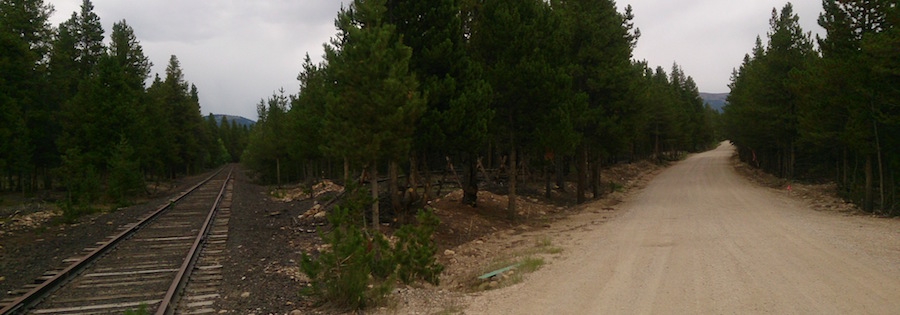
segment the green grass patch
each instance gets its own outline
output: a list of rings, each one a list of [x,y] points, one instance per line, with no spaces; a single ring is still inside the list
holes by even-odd
[[[525,274],[531,273],[541,268],[546,262],[542,255],[555,255],[561,253],[564,249],[554,245],[552,239],[548,236],[543,236],[535,239],[534,246],[525,249],[517,252],[511,257],[500,258],[490,262],[482,268],[478,269],[469,277],[471,281],[468,286],[471,292],[475,292],[496,289],[516,284],[522,282]],[[501,272],[496,275],[484,280],[479,279],[480,276],[506,268],[511,266],[515,266],[507,271]]]
[[[523,252],[522,255],[530,255],[549,254],[553,255],[561,253],[563,250],[562,248],[553,245],[552,240],[549,236],[545,236],[537,238],[534,247]]]
[[[609,181],[610,187],[610,191],[613,192],[623,192],[624,190],[624,186],[616,182]]]
[[[448,315],[459,314],[463,314],[465,309],[461,306],[454,304],[452,305],[446,306],[443,310],[433,313],[433,315]]]
[[[501,288],[520,283],[524,280],[524,275],[535,271],[541,268],[545,263],[544,259],[540,257],[530,256],[526,256],[515,259],[505,259],[492,262],[484,268],[480,269],[478,273],[472,276],[473,281],[470,285],[470,291],[477,292]],[[510,266],[516,266],[509,270],[498,274],[485,280],[478,279],[479,276]]]
[[[148,310],[147,305],[143,303],[141,303],[137,309],[126,310],[123,314],[126,315],[146,315],[150,314]]]
[[[523,273],[530,273],[535,271],[541,268],[545,263],[544,259],[539,257],[525,257],[520,263],[519,267],[517,269]]]

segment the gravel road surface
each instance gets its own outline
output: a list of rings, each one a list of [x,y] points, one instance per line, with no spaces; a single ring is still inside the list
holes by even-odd
[[[801,201],[788,196],[788,191],[757,186],[735,173],[730,158],[735,148],[724,142],[716,150],[694,155],[659,174],[645,188],[620,205],[619,215],[610,221],[555,237],[564,249],[564,256],[527,277],[523,283],[481,294],[468,301],[467,314],[844,314],[900,314],[900,220],[879,218],[843,212],[814,211]],[[585,216],[574,216],[571,220],[591,220]]]

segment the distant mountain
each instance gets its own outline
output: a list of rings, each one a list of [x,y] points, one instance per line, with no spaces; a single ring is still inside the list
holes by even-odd
[[[722,107],[725,107],[727,96],[728,98],[729,93],[705,93],[701,92],[700,95],[704,102],[710,105],[714,109],[719,112],[722,112]]]
[[[219,114],[211,114],[215,119],[217,123],[221,124],[223,118],[227,118],[229,125],[233,120],[240,126],[253,126],[256,122],[250,119],[240,116],[229,115]]]

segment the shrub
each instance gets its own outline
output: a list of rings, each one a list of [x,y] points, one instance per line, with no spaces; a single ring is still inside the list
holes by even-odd
[[[395,258],[398,264],[397,273],[400,280],[407,284],[417,279],[421,279],[435,285],[439,284],[439,276],[443,269],[442,265],[438,264],[435,257],[437,249],[432,239],[432,235],[439,224],[439,220],[431,210],[420,210],[416,216],[417,222],[416,226],[407,225],[400,228],[396,233],[398,240],[394,249]]]
[[[385,295],[391,288],[391,279],[379,279],[372,277],[373,267],[378,265],[375,254],[387,250],[372,248],[388,242],[373,241],[364,235],[362,229],[350,223],[348,209],[341,207],[336,207],[329,215],[328,219],[334,229],[323,235],[323,240],[332,247],[324,251],[314,260],[304,253],[301,258],[301,269],[311,280],[310,286],[305,288],[302,293],[309,295],[317,296],[338,306],[348,307],[356,309],[363,308],[371,301],[376,301]]]
[[[394,245],[380,232],[371,232],[362,228],[364,220],[363,211],[371,202],[364,190],[353,189],[342,205],[333,209],[327,217],[333,230],[322,234],[322,239],[330,246],[314,259],[304,253],[301,258],[300,268],[310,279],[310,285],[302,289],[301,293],[318,297],[337,306],[358,309],[377,303],[389,293],[398,277],[406,284],[419,279],[438,285],[439,275],[443,268],[434,258],[437,250],[431,238],[440,220],[430,211],[422,210],[417,214],[417,226],[404,226],[396,232],[397,241]]]
[[[67,150],[63,158],[63,164],[60,170],[63,176],[67,194],[66,198],[60,206],[63,212],[63,217],[66,222],[74,221],[78,217],[87,213],[93,212],[91,205],[99,198],[100,186],[100,177],[90,163],[87,163],[78,149],[74,148]]]
[[[143,175],[140,170],[140,160],[135,157],[134,151],[123,136],[116,146],[108,162],[109,175],[108,180],[107,196],[114,202],[116,206],[126,206],[129,198],[134,196],[145,189]]]

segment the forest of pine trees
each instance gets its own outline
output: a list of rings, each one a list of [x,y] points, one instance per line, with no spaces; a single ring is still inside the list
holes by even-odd
[[[726,136],[738,146],[741,159],[750,164],[790,180],[798,179],[836,182],[843,197],[860,205],[865,211],[893,215],[900,214],[900,187],[896,184],[900,177],[900,57],[900,8],[894,0],[825,0],[818,22],[826,32],[814,39],[799,26],[799,19],[790,3],[778,11],[773,9],[767,43],[758,38],[752,52],[745,57],[742,66],[733,73],[730,96],[723,117],[727,131]]]
[[[363,172],[370,180],[387,171],[387,188],[371,180],[372,191],[389,191],[395,210],[402,199],[433,198],[430,191],[399,189],[402,174],[407,188],[430,182],[431,171],[444,169],[450,160],[460,172],[465,203],[477,205],[479,161],[484,168],[514,170],[506,172],[508,193],[514,197],[523,166],[542,174],[549,192],[551,179],[576,181],[578,202],[585,201],[590,189],[594,196],[601,195],[599,169],[610,163],[648,158],[676,158],[680,152],[705,150],[717,141],[715,123],[718,114],[703,103],[694,80],[676,64],[668,71],[631,59],[640,32],[633,25],[630,7],[618,13],[614,1],[468,0],[413,1],[409,0],[356,0],[342,10],[334,22],[339,32],[325,47],[324,61],[314,64],[308,55],[298,77],[300,90],[297,95],[275,94],[258,104],[259,120],[242,159],[268,182],[277,183],[324,177],[354,181]],[[510,217],[516,215],[515,202],[509,202]],[[373,220],[378,220],[377,202],[373,209]]]
[[[192,174],[223,163],[237,161],[250,130],[225,121],[219,126],[212,118],[201,116],[198,88],[186,81],[178,60],[173,54],[170,59],[163,78],[158,75],[150,82],[151,63],[144,54],[135,32],[124,20],[115,23],[109,36],[104,36],[104,30],[90,0],[83,0],[80,12],[73,12],[70,19],[54,27],[47,22],[54,9],[40,0],[1,0],[0,8],[0,107],[0,191],[30,194],[40,190],[63,189],[68,192],[65,204],[82,206],[101,201],[118,203],[147,191],[146,181],[157,181],[185,174]]]

